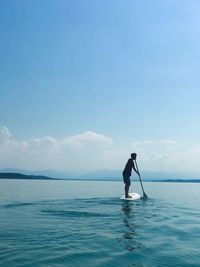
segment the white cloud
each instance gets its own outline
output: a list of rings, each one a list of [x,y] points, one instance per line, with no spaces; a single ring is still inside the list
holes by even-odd
[[[131,147],[140,155],[141,164],[145,170],[159,171],[190,171],[188,170],[196,171],[200,170],[200,145],[182,144],[173,140],[145,140],[140,142],[133,142]]]
[[[101,144],[112,145],[113,143],[112,139],[100,134],[95,133],[90,131],[88,131],[81,134],[75,135],[67,138],[63,140],[63,143],[68,144],[76,145],[83,144],[96,143]]]
[[[80,172],[86,172],[104,168],[112,169],[113,168],[118,168],[119,158],[114,157],[115,154],[120,152],[115,151],[112,139],[103,135],[89,131],[78,135],[70,136],[60,140],[50,136],[41,138],[36,138],[26,141],[19,142],[12,138],[8,130],[5,126],[1,126],[2,134],[0,148],[0,168],[7,167],[12,167],[32,170],[53,169],[62,171],[79,173]]]
[[[115,144],[112,139],[104,135],[88,131],[81,134],[70,136],[60,140],[50,136],[28,140],[18,141],[14,139],[6,126],[0,126],[0,168],[7,167],[13,167],[22,169],[35,170],[54,169],[60,171],[79,173],[94,171],[100,169],[123,169],[125,163],[131,152],[137,152],[139,165],[141,170],[162,171],[172,171],[195,170],[200,170],[200,145],[183,145],[173,140],[143,140],[139,142],[134,142],[122,150]]]
[[[7,127],[5,126],[0,126],[0,144],[5,143],[11,136],[11,135]]]

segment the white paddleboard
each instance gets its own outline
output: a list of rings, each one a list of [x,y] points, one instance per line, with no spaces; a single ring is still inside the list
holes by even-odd
[[[129,201],[137,200],[141,198],[141,195],[137,193],[130,193],[128,194],[132,197],[130,198],[125,198],[125,195],[124,195],[119,199],[126,200],[131,200]]]

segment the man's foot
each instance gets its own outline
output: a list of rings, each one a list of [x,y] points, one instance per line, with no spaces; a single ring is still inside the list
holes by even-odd
[[[126,196],[124,197],[126,198],[132,198],[132,196],[130,195]]]

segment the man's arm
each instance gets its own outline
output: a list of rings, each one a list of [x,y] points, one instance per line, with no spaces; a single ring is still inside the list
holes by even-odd
[[[138,175],[139,177],[140,175],[139,171],[135,168],[135,165],[133,161],[133,169]]]

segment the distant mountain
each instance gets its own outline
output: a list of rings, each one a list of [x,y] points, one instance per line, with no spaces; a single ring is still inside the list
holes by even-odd
[[[122,180],[122,171],[120,170],[98,170],[100,171],[96,171],[88,173],[84,175],[80,176],[80,178],[93,179],[101,179],[118,180]],[[141,177],[144,179],[151,179],[155,177],[156,178],[169,178],[169,176],[165,175],[161,174],[163,173],[145,172],[141,172]],[[136,173],[132,172],[132,178],[134,179],[138,179],[138,177]]]
[[[104,179],[106,178],[118,180],[121,179],[122,175],[122,172],[118,170],[100,170],[98,171],[90,172],[83,175],[79,176],[79,178],[86,179]]]
[[[200,173],[198,172],[183,172],[185,173],[179,172],[181,173],[175,172],[159,172],[145,171],[141,171],[140,173],[143,180],[154,180],[173,179],[200,179]],[[93,179],[101,179],[106,180],[104,179],[115,180],[121,180],[122,178],[122,171],[120,170],[98,170],[100,171],[91,172],[84,175],[80,176],[80,178]],[[138,179],[137,175],[133,170],[132,175],[132,179],[136,180]]]
[[[4,169],[0,169],[0,173],[20,173],[26,175],[46,176],[51,177],[57,178],[61,179],[72,178],[75,176],[71,174],[68,174],[48,169],[50,170],[33,171],[24,170],[20,169],[12,168],[2,168]]]
[[[56,178],[46,177],[48,176],[34,175],[27,175],[19,173],[0,173],[0,179],[27,179],[27,180],[29,179],[30,180],[32,179],[37,180],[35,179],[40,180],[56,180]]]

